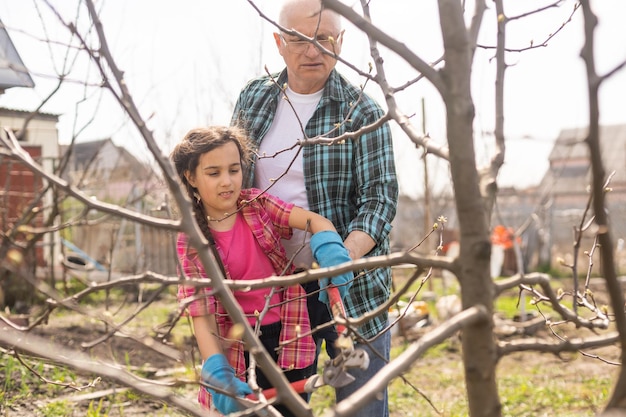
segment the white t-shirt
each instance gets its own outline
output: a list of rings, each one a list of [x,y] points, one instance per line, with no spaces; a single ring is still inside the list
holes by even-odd
[[[305,187],[302,153],[301,146],[294,146],[296,141],[304,138],[304,129],[315,111],[322,96],[323,90],[310,94],[297,94],[287,87],[286,94],[290,101],[283,99],[279,101],[276,114],[272,125],[260,144],[259,157],[255,165],[255,181],[254,186],[261,189],[267,188],[270,184],[274,184],[267,192],[305,209],[309,208]],[[299,252],[294,261],[296,268],[310,268],[312,261],[312,255],[308,243],[310,235],[301,230],[295,230],[291,240],[282,240],[289,258],[302,247],[303,242],[307,245]]]

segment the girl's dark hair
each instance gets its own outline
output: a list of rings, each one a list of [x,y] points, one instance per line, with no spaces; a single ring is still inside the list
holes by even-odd
[[[236,127],[218,126],[191,129],[171,152],[170,156],[179,177],[193,203],[194,213],[197,223],[207,239],[212,240],[203,204],[196,196],[196,188],[190,185],[185,175],[186,172],[195,173],[201,155],[231,142],[235,143],[239,151],[242,166],[244,170],[250,163],[252,154],[250,142],[244,130]]]

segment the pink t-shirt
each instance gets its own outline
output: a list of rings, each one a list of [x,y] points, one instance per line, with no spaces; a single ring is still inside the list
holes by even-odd
[[[266,278],[275,274],[273,266],[269,259],[260,246],[240,213],[238,213],[233,228],[228,231],[212,231],[216,244],[220,248],[223,262],[229,274],[231,280],[246,280]],[[256,325],[258,315],[264,308],[271,288],[265,288],[247,291],[234,291],[235,296],[252,326]],[[280,295],[275,291],[270,302],[271,309],[263,316],[261,323],[263,325],[275,323],[280,321]]]

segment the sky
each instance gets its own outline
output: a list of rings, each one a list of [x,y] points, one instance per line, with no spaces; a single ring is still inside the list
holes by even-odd
[[[247,0],[180,0],[176,2],[161,0],[99,0],[97,4],[111,50],[143,117],[165,153],[192,127],[210,124],[227,124],[238,93],[246,81],[265,72],[282,70],[283,64],[272,39],[273,26],[262,19]],[[507,47],[517,49],[539,44],[556,33],[546,46],[507,54],[508,68],[505,81],[505,132],[507,139],[507,155],[498,179],[501,186],[527,187],[539,182],[547,167],[547,156],[560,130],[587,125],[586,74],[580,52],[583,42],[582,10],[573,14],[574,0],[564,0],[560,6],[530,17],[511,21],[507,26]],[[55,87],[58,74],[66,72],[68,81],[41,110],[59,115],[59,141],[67,144],[75,134],[80,142],[111,137],[116,144],[126,146],[136,154],[148,154],[140,138],[111,95],[97,88],[100,79],[93,65],[88,65],[84,52],[65,47],[71,38],[47,4],[52,4],[65,21],[75,21],[83,34],[89,23],[86,9],[69,0],[0,0],[0,16],[36,84],[35,89],[15,88],[0,96],[0,106],[28,110],[34,109]],[[372,22],[404,43],[428,63],[437,60],[443,53],[436,0],[370,0]],[[487,164],[493,151],[495,62],[492,49],[478,48],[473,62],[472,93],[475,106],[475,137],[478,164]],[[622,0],[594,0],[591,4],[600,20],[596,33],[596,62],[601,74],[626,60],[626,3]],[[445,145],[445,113],[442,101],[435,90],[425,79],[395,96],[401,109],[421,131],[423,126],[434,141]],[[402,193],[415,197],[423,192],[421,153],[392,122],[395,151]],[[601,124],[626,123],[626,70],[621,70],[601,87]],[[367,39],[356,27],[346,22],[342,57],[365,71],[371,61]],[[399,86],[418,74],[387,49],[381,48],[391,86]],[[478,44],[485,46],[495,45],[495,3],[488,1]],[[535,0],[505,1],[506,15],[512,17],[555,2]],[[446,184],[447,164],[430,154],[427,160],[434,186]],[[272,19],[276,16],[278,0],[257,0],[257,6]],[[364,80],[340,63],[337,68],[356,84],[362,84]],[[382,103],[382,95],[373,83],[369,83],[365,90]],[[359,1],[347,2],[359,11]],[[78,81],[90,79],[91,85],[86,87]]]

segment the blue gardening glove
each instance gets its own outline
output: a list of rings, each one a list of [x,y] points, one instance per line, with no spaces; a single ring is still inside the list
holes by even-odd
[[[247,384],[235,376],[234,370],[228,362],[225,355],[219,353],[211,356],[203,363],[201,375],[202,380],[206,383],[230,393],[234,396],[242,397],[253,392]],[[225,394],[219,393],[212,389],[204,387],[211,393],[212,397],[213,403],[219,412],[225,415],[245,409],[236,399]]]
[[[330,267],[351,261],[348,250],[346,249],[340,236],[337,232],[326,230],[314,234],[310,240],[310,245],[313,255],[320,267]],[[337,286],[342,300],[345,300],[354,277],[352,272],[349,272],[330,278],[331,283]],[[324,289],[328,284],[328,278],[322,278],[319,283],[321,290],[318,297],[319,301],[329,304],[328,295]]]

